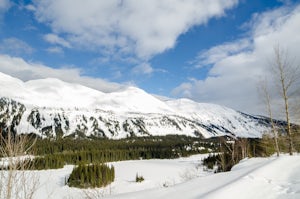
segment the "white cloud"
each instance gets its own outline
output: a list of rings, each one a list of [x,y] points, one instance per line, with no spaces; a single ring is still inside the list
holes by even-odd
[[[34,49],[25,42],[19,39],[15,38],[5,38],[7,39],[3,39],[0,44],[0,52],[3,53],[9,53],[13,55],[16,55],[29,54],[33,53]]]
[[[242,39],[231,44],[230,42],[220,45],[213,47],[208,50],[199,53],[199,55],[192,63],[198,68],[211,64],[213,64],[229,56],[240,53],[241,51],[250,50],[251,44],[249,40],[247,39]]]
[[[142,62],[144,63],[141,63],[137,65],[131,69],[131,73],[134,75],[150,75],[154,73],[155,71],[155,73],[159,72],[160,73],[164,73],[169,72],[164,69],[158,68],[154,68],[149,64],[151,63],[146,62]]]
[[[136,66],[132,69],[132,73],[135,75],[146,74],[148,75],[153,73],[154,71],[154,70],[149,63],[144,63],[140,64]]]
[[[47,52],[55,54],[64,54],[64,52],[62,48],[57,46],[53,47],[50,47],[46,49]]]
[[[34,5],[30,4],[27,5],[23,7],[25,8],[25,9],[29,11],[36,11],[36,9]]]
[[[270,68],[270,62],[273,56],[273,47],[278,44],[283,48],[287,49],[294,62],[300,66],[300,58],[299,54],[300,50],[300,5],[292,7],[283,7],[263,13],[255,15],[249,24],[249,37],[217,46],[211,48],[203,52],[196,58],[199,61],[197,66],[205,64],[213,64],[206,79],[188,81],[183,83],[173,90],[173,95],[192,98],[198,101],[211,102],[228,106],[233,108],[251,113],[263,113],[263,106],[259,96],[257,87],[260,79],[263,79],[271,73]],[[274,101],[279,101],[279,98],[275,98]]]
[[[114,79],[118,79],[122,77],[123,75],[121,71],[115,71],[112,78]]]
[[[52,44],[57,44],[67,48],[71,48],[71,46],[69,42],[62,38],[54,34],[46,34],[44,37],[44,39],[48,42]]]
[[[141,59],[146,60],[175,46],[178,36],[184,33],[194,26],[204,24],[211,18],[224,15],[224,11],[231,8],[237,4],[238,0],[191,0],[187,1],[177,0],[138,0],[128,0],[124,1],[120,0],[111,0],[107,1],[89,0],[84,1],[78,0],[66,0],[54,1],[50,0],[38,1],[33,1],[36,9],[35,15],[39,22],[49,24],[54,34],[78,48],[83,48],[100,51],[104,50],[113,54],[118,53],[128,55],[133,55]]]
[[[193,84],[189,82],[184,82],[186,83],[183,83],[174,89],[173,88],[172,94],[176,96],[180,96],[188,98],[193,98],[193,96],[191,92],[195,92],[193,90]]]
[[[8,56],[8,55],[0,55],[0,71],[7,74],[20,79],[26,81],[34,79],[46,78],[51,77],[60,79],[64,81],[74,83],[78,83],[92,88],[97,89],[103,92],[110,92],[119,90],[125,87],[125,85],[109,82],[105,80],[98,78],[94,78],[81,75],[80,69],[76,68],[61,68],[57,69],[51,68],[42,64],[37,63],[33,63],[27,62],[21,58]]]
[[[9,0],[0,0],[0,14],[5,12],[6,11],[10,8],[11,4]]]

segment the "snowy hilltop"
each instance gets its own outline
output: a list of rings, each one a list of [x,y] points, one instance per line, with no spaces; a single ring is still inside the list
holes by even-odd
[[[35,80],[25,82],[2,73],[0,73],[0,123],[2,127],[13,126],[14,130],[19,133],[33,133],[43,137],[103,137],[116,139],[132,136],[163,135],[173,134],[204,137],[206,138],[216,136],[229,135],[241,137],[259,137],[269,129],[269,124],[266,118],[254,116],[243,113],[218,105],[202,103],[198,103],[188,99],[175,99],[161,100],[136,87],[128,87],[117,92],[106,93],[77,84],[69,83],[56,79],[51,78]]]

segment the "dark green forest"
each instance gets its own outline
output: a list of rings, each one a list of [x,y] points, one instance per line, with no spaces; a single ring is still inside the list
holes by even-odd
[[[212,139],[205,140],[197,138],[185,136],[171,135],[173,136],[155,137],[139,137],[116,140],[100,139],[95,139],[91,140],[85,139],[73,139],[69,138],[56,140],[44,139],[34,139],[35,144],[30,153],[35,154],[36,158],[32,160],[33,169],[52,169],[61,168],[67,164],[73,164],[78,165],[78,164],[101,163],[125,160],[150,159],[171,159],[181,157],[185,157],[193,154],[215,152],[217,149],[218,142],[216,140]]]
[[[73,170],[68,179],[67,184],[71,187],[88,188],[103,187],[109,184],[114,181],[115,175],[115,171],[113,166],[109,166],[105,164],[89,164],[91,165],[84,164],[80,164],[77,166],[75,166]]]

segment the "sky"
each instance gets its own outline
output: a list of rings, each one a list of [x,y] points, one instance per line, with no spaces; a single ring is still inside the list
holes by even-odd
[[[261,79],[265,79],[270,70],[268,62],[272,59],[274,46],[278,45],[285,50],[295,63],[300,63],[300,2],[291,0],[153,0],[111,0],[107,1],[91,0],[62,0],[58,1],[46,0],[0,0],[0,71],[25,81],[50,77],[58,78],[64,81],[78,83],[106,92],[112,92],[124,89],[127,86],[135,86],[157,96],[163,96],[171,98],[187,98],[200,102],[220,104],[241,111],[257,114],[263,114],[264,110],[257,87]]]

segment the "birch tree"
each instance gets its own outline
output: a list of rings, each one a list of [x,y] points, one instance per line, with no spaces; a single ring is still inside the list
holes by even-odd
[[[284,105],[283,109],[284,109],[283,113],[284,112],[286,124],[286,129],[288,144],[288,150],[290,155],[294,154],[293,153],[293,142],[292,138],[291,117],[291,109],[290,104],[291,100],[297,89],[296,86],[298,82],[299,78],[299,64],[298,66],[294,64],[293,63],[287,52],[278,46],[274,46],[274,58],[272,62],[272,66],[274,78],[273,78],[276,84]]]
[[[275,146],[275,150],[278,157],[280,153],[280,151],[278,143],[278,133],[277,128],[274,122],[272,106],[271,105],[271,97],[269,91],[268,84],[267,86],[267,81],[261,81],[259,84],[259,88],[262,94],[262,95],[268,116],[270,119],[272,135],[273,135]]]

